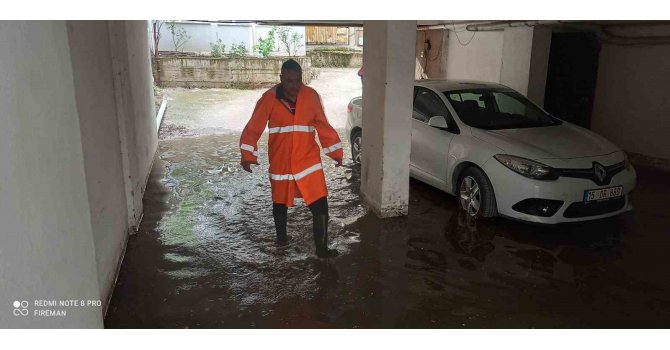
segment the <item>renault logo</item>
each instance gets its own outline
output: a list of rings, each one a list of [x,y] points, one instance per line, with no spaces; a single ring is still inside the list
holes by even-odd
[[[604,166],[596,162],[593,163],[594,173],[599,182],[604,182],[606,178],[607,174],[606,170]]]

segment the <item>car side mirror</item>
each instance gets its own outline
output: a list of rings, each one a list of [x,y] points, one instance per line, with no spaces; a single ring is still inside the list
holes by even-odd
[[[448,124],[446,121],[445,117],[441,116],[434,116],[429,119],[428,124],[429,126],[438,128],[442,129],[446,129],[448,128]]]

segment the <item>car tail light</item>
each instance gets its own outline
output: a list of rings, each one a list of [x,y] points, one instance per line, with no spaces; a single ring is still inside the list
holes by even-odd
[[[351,102],[349,102],[349,104],[347,106],[347,112],[350,113],[352,112],[353,108],[353,106]]]

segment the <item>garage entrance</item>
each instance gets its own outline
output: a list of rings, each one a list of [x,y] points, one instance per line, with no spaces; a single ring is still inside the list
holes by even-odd
[[[597,78],[599,54],[601,46],[595,34],[590,32],[574,31],[570,32],[554,32],[552,35],[544,103],[544,108],[555,116],[586,128],[590,128],[592,111]]]

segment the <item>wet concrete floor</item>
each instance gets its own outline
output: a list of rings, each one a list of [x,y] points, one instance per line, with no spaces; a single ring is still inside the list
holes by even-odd
[[[340,251],[340,256],[325,262],[314,257],[310,212],[302,204],[289,210],[289,234],[294,238],[288,247],[275,247],[267,164],[267,135],[260,140],[260,164],[251,175],[239,168],[239,134],[263,90],[244,91],[225,89],[195,90],[167,89],[169,100],[157,156],[144,197],[145,215],[138,234],[131,237],[105,322],[108,328],[330,328],[376,328],[380,327],[451,328],[565,327],[572,328],[668,328],[670,324],[670,215],[667,204],[670,193],[670,175],[638,167],[638,187],[633,195],[634,211],[610,220],[552,227],[533,226],[502,219],[473,223],[459,215],[456,198],[416,181],[411,181],[409,216],[381,221],[366,211],[359,198],[360,174],[347,158],[342,168],[323,155],[329,191],[331,244]],[[342,133],[348,99],[360,95],[360,82],[355,69],[325,69],[311,85],[321,93],[329,120]],[[344,142],[345,154],[349,154],[349,142]]]
[[[666,202],[670,195],[669,175],[638,167],[639,185],[633,196],[635,211],[613,219],[552,227],[533,226],[500,219],[487,222],[470,222],[458,214],[456,198],[416,181],[411,180],[409,217],[381,220],[366,211],[358,195],[360,173],[348,159],[345,167],[336,167],[324,157],[331,215],[330,229],[331,243],[341,252],[339,257],[325,261],[314,257],[310,214],[303,204],[289,210],[289,234],[295,238],[288,247],[275,247],[267,169],[266,138],[261,139],[260,165],[252,175],[239,169],[238,133],[161,139],[159,153],[145,195],[145,215],[138,234],[132,235],[104,325],[110,328],[406,328],[508,328],[513,327],[666,328],[670,326],[669,217]]]

